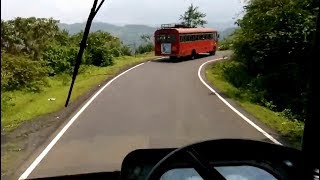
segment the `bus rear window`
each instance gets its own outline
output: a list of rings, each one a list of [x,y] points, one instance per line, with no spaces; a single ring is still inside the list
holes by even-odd
[[[176,39],[174,35],[158,35],[156,38],[157,42],[160,43],[172,43],[176,41]]]

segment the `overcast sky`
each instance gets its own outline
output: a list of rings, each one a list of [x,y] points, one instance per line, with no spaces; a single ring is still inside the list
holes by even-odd
[[[206,20],[209,22],[222,22],[235,21],[232,19],[238,17],[238,14],[241,13],[243,4],[240,0],[106,0],[102,7],[95,18],[95,21],[106,22],[120,25],[123,24],[144,24],[153,25],[167,23],[173,23],[179,21],[179,15],[182,14],[191,3],[199,7],[199,10],[207,14]],[[16,17],[29,17],[33,16],[38,17],[52,17],[59,20],[64,23],[69,23],[84,22],[87,18],[89,12],[92,5],[93,0],[1,0],[1,18],[7,20]]]

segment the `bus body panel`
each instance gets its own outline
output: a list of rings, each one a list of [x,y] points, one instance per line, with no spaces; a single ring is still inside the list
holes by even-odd
[[[154,35],[155,43],[155,56],[175,56],[179,57],[192,55],[193,51],[197,53],[208,53],[216,51],[218,38],[217,31],[213,29],[207,28],[172,28],[168,29],[161,29],[156,31]]]
[[[209,40],[202,40],[204,41],[194,42],[188,42],[180,43],[179,55],[182,56],[186,56],[191,55],[193,50],[195,50],[197,54],[198,53],[207,53],[211,51],[215,51],[216,43],[216,42]]]

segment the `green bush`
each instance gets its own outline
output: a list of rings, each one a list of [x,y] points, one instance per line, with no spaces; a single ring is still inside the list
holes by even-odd
[[[144,44],[140,45],[136,51],[137,54],[142,54],[153,51],[154,49],[154,45],[151,43],[146,43],[148,44]]]
[[[76,57],[78,52],[78,48],[74,47],[60,46],[56,45],[52,45],[45,49],[43,53],[43,60],[46,61],[50,69],[50,74],[53,75],[63,73],[65,72],[68,73],[72,72],[74,63],[75,63]]]
[[[224,50],[228,50],[232,49],[233,45],[232,38],[232,36],[230,36],[226,38],[219,42],[218,47],[218,49],[222,51]]]
[[[106,47],[102,46],[103,47],[97,47],[90,49],[89,53],[89,57],[91,61],[92,65],[99,66],[103,67],[113,65],[114,63],[112,54],[108,51]]]
[[[109,33],[100,31],[89,33],[87,45],[88,44],[85,54],[86,59],[85,64],[89,65],[100,66],[109,66],[114,64],[113,58],[125,55],[130,55],[130,50],[128,46],[123,45],[119,38],[114,37]],[[76,35],[72,37],[76,40],[79,35]]]
[[[25,18],[17,17],[13,20],[1,21],[1,48],[7,52],[13,54],[25,54],[31,57],[35,60],[39,60],[43,51],[48,44],[55,40],[56,36],[59,32],[58,23],[60,22],[51,18],[37,18],[33,17]]]
[[[232,43],[236,61],[242,64],[241,66],[229,67],[226,71],[226,77],[234,86],[250,89],[254,94],[258,93],[262,94],[260,101],[265,104],[264,102],[271,102],[276,106],[272,108],[279,112],[289,109],[292,115],[302,121],[305,119],[307,90],[309,73],[308,69],[313,35],[315,31],[316,19],[315,15],[319,8],[310,0],[271,0],[267,1],[255,0],[251,0],[245,8],[246,13],[241,20],[236,21],[239,27],[232,36]],[[250,81],[247,80],[246,75],[249,76]],[[288,113],[284,113],[288,116]]]
[[[122,56],[122,51],[121,53],[120,47],[116,47],[118,48],[114,48],[110,50],[110,54],[114,57],[118,57]]]
[[[46,85],[46,78],[48,73],[48,69],[43,61],[34,61],[24,56],[14,56],[6,54],[2,54],[1,61],[1,89],[6,91],[9,90],[16,90],[24,88],[27,88],[28,90],[37,91],[44,85]]]
[[[265,92],[259,83],[262,83],[257,79],[252,77],[247,73],[246,68],[242,63],[233,60],[230,60],[226,61],[222,61],[215,64],[215,71],[219,71],[219,72],[222,76],[223,79],[233,85],[236,89],[237,90],[233,91],[233,95],[239,99],[243,99],[248,100],[251,102],[256,103],[263,105],[264,105],[264,98]]]
[[[231,62],[223,63],[222,67],[224,78],[237,88],[243,87],[249,83],[251,79],[247,73],[246,72],[246,67],[241,63],[234,61],[229,61]]]
[[[124,45],[121,47],[121,51],[122,55],[126,56],[130,56],[131,54],[131,50],[129,46]]]
[[[83,36],[83,32],[71,35],[65,30],[59,30],[58,25],[58,21],[51,19],[30,17],[32,18],[17,18],[7,21],[1,20],[1,86],[1,90],[6,91],[11,91],[25,89],[35,91],[39,91],[42,86],[47,85],[46,80],[48,76],[60,75],[67,77],[72,74],[79,48],[79,44]],[[125,55],[131,55],[130,48],[122,43],[119,38],[112,36],[109,32],[98,31],[89,33],[87,42],[87,46],[84,52],[82,59],[83,64],[80,66],[79,73],[85,72],[88,66],[110,66],[114,64],[113,57],[117,57]],[[67,78],[63,78],[61,84],[68,84]],[[7,97],[3,102],[4,104],[9,101]]]

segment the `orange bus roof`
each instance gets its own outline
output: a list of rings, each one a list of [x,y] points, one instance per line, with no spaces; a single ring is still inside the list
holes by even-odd
[[[209,33],[216,32],[218,31],[212,28],[162,28],[164,29],[159,29],[155,31],[155,35],[156,34],[160,33],[161,35],[161,32],[177,32],[179,34],[187,34],[204,33]]]
[[[175,29],[179,32],[178,33],[182,34],[193,33],[203,33],[216,32],[217,30],[210,28],[177,28]]]
[[[174,30],[178,31],[179,34],[183,34],[196,33],[203,33],[216,32],[217,30],[210,28],[169,28],[167,29],[160,29],[157,31],[166,30]]]

